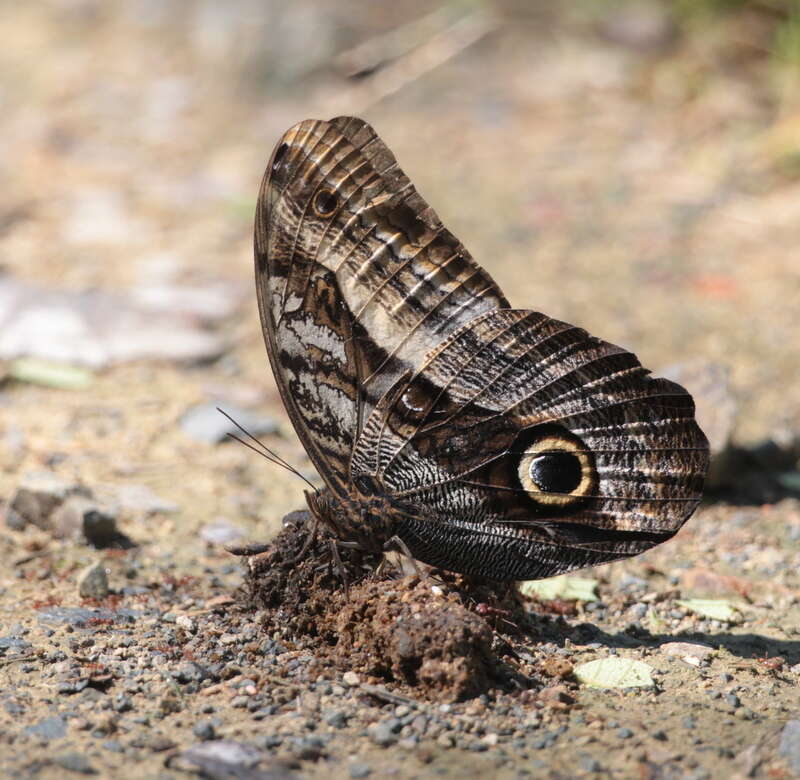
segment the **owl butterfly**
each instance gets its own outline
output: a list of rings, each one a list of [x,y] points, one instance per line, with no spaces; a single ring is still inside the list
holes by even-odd
[[[261,186],[255,220],[255,258],[258,301],[268,354],[286,410],[327,489],[307,496],[312,515],[339,538],[379,552],[390,540],[422,562],[457,572],[503,580],[536,578],[638,554],[674,535],[697,506],[708,464],[707,440],[695,421],[693,399],[680,385],[650,376],[633,354],[589,335],[585,330],[537,312],[511,308],[502,292],[417,192],[377,133],[360,118],[340,117],[329,121],[305,120],[287,131],[273,152]]]

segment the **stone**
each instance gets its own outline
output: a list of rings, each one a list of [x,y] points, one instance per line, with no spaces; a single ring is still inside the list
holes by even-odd
[[[562,704],[573,704],[574,698],[565,686],[561,685],[556,685],[543,688],[539,693],[539,699],[547,703]]]
[[[176,768],[193,771],[203,776],[226,777],[247,776],[250,770],[258,764],[263,754],[259,749],[247,744],[229,740],[211,740],[194,744],[182,752],[178,758]]]
[[[179,510],[178,504],[161,497],[145,485],[130,483],[116,485],[103,485],[103,490],[108,493],[113,504],[120,509],[126,512],[148,516],[155,514],[173,514]]]
[[[85,496],[73,496],[66,499],[54,512],[52,518],[52,527],[53,535],[59,538],[82,538],[94,547],[101,549],[117,545],[125,538],[117,529],[116,518],[112,510],[103,507]]]
[[[381,723],[371,728],[371,737],[373,741],[376,744],[382,747],[387,747],[393,744],[397,741],[397,737],[392,727],[392,724],[386,723]]]
[[[240,528],[224,521],[220,521],[203,526],[200,532],[201,538],[209,544],[222,546],[236,541],[242,539],[245,535],[244,531]]]
[[[88,490],[82,486],[66,480],[51,472],[33,472],[24,476],[9,504],[6,519],[7,526],[15,530],[20,530],[30,524],[47,531],[51,530],[52,516],[56,509],[71,495],[90,496]]]
[[[85,568],[78,576],[78,593],[81,598],[88,599],[102,600],[108,596],[110,591],[106,570],[103,562],[97,562]]]
[[[167,360],[195,363],[219,358],[228,346],[221,336],[205,327],[198,317],[156,306],[152,294],[147,306],[129,296],[98,289],[76,292],[28,284],[5,274],[0,281],[0,359],[11,360],[25,357],[65,364],[101,368],[113,363],[142,359]]]
[[[192,619],[185,615],[178,615],[175,621],[176,625],[183,629],[188,633],[196,633],[197,627],[195,623]]]
[[[778,750],[779,755],[786,759],[787,762],[794,772],[800,773],[800,720],[790,720],[785,725],[781,733]]]
[[[667,655],[680,658],[691,663],[688,659],[694,659],[698,662],[707,662],[715,652],[714,648],[702,644],[685,642],[669,642],[661,645],[659,649]]]
[[[19,654],[26,653],[32,649],[32,645],[25,640],[17,636],[10,635],[8,636],[0,636],[0,656],[4,655],[7,651],[12,650]]]
[[[66,735],[67,729],[67,725],[65,720],[59,716],[49,716],[25,728],[23,732],[27,735],[37,737],[46,740],[58,739]]]
[[[348,718],[345,712],[338,710],[332,712],[326,713],[323,718],[324,722],[334,728],[342,728],[346,727]]]
[[[65,770],[76,773],[85,774],[95,774],[96,770],[92,766],[87,757],[82,753],[70,751],[53,757],[53,762]]]
[[[215,728],[213,722],[209,721],[201,721],[193,727],[193,735],[202,741],[209,741],[215,739]]]
[[[360,683],[360,679],[357,673],[352,671],[348,671],[344,673],[342,679],[344,684],[349,687],[357,687]]]
[[[196,440],[211,444],[219,444],[230,440],[228,434],[235,434],[241,437],[245,436],[226,414],[255,437],[277,433],[280,426],[272,419],[262,415],[258,415],[234,405],[220,402],[200,404],[189,409],[180,419],[180,427],[186,435]],[[224,410],[224,415],[219,409]]]
[[[135,610],[124,608],[113,610],[100,608],[94,609],[83,607],[68,607],[52,606],[43,608],[39,611],[38,618],[39,622],[46,625],[68,625],[78,628],[83,628],[91,621],[99,620],[125,625],[133,622],[142,614]]]

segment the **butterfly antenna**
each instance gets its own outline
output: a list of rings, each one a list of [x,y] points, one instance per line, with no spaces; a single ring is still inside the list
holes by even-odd
[[[313,489],[315,493],[319,493],[318,488],[296,468],[290,464],[256,437],[248,431],[230,415],[226,412],[218,407],[216,407],[218,411],[226,417],[231,422],[246,436],[254,442],[258,447],[254,446],[241,438],[235,434],[228,432],[227,436],[250,449],[274,464],[284,468],[288,471],[301,479]]]

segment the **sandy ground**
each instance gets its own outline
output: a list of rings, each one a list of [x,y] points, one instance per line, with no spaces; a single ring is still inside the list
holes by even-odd
[[[369,9],[358,3],[237,3],[57,2],[2,7],[0,253],[5,279],[60,293],[87,308],[86,290],[115,296],[98,331],[139,329],[118,314],[137,289],[161,286],[154,316],[173,316],[217,340],[211,359],[94,360],[84,389],[59,389],[27,380],[10,359],[0,394],[0,492],[7,520],[0,533],[0,771],[13,777],[88,772],[111,777],[172,777],[198,768],[210,777],[535,777],[780,778],[800,775],[800,666],[800,516],[796,442],[800,424],[798,309],[800,305],[800,192],[795,85],[759,48],[759,18],[744,14],[676,39],[663,17],[648,37],[619,31],[615,15],[562,19],[509,5],[460,25],[442,17],[409,34],[416,49],[357,81],[337,54],[429,11],[425,2]],[[677,364],[722,365],[729,373],[734,458],[718,460],[722,483],[675,540],[639,558],[581,574],[599,579],[595,601],[529,602],[525,636],[512,632],[515,661],[496,643],[490,649],[530,684],[512,685],[509,670],[486,683],[483,696],[455,702],[378,668],[350,669],[247,602],[243,564],[221,548],[232,537],[268,539],[302,502],[302,483],[235,444],[206,442],[187,428],[185,412],[205,405],[244,408],[268,431],[265,441],[306,472],[311,468],[282,411],[263,347],[251,278],[252,209],[263,168],[278,134],[303,117],[358,113],[374,124],[426,198],[517,305],[540,309],[633,350],[656,371]],[[653,686],[597,690],[576,681],[573,667],[609,655],[642,661],[653,669]],[[65,494],[78,491],[114,519],[120,536],[81,535],[85,514],[58,510]],[[27,523],[9,509],[33,473],[46,473],[53,506],[37,505]],[[737,607],[730,620],[705,619],[678,602],[713,598]],[[98,563],[107,571],[110,593],[93,598],[77,585],[83,568]],[[191,289],[226,316],[202,315],[175,292]],[[503,615],[470,613],[506,638]],[[395,598],[433,586],[400,579]],[[707,648],[671,648],[676,641]]]

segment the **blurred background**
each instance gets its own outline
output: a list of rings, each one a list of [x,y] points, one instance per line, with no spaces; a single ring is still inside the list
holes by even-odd
[[[799,490],[795,446],[800,424],[800,256],[800,7],[795,0],[620,0],[383,3],[257,0],[51,0],[0,4],[3,45],[0,49],[0,351],[4,380],[0,396],[0,494],[7,500],[29,472],[45,470],[108,494],[123,510],[159,518],[134,535],[201,533],[208,543],[264,533],[301,502],[302,485],[237,445],[225,444],[217,404],[233,412],[293,463],[310,468],[280,406],[263,345],[252,282],[252,217],[258,185],[273,145],[284,130],[303,118],[355,113],[373,123],[425,198],[501,285],[515,306],[538,309],[633,350],[647,367],[683,377],[707,409],[720,451],[731,445],[778,466],[777,490]]]

